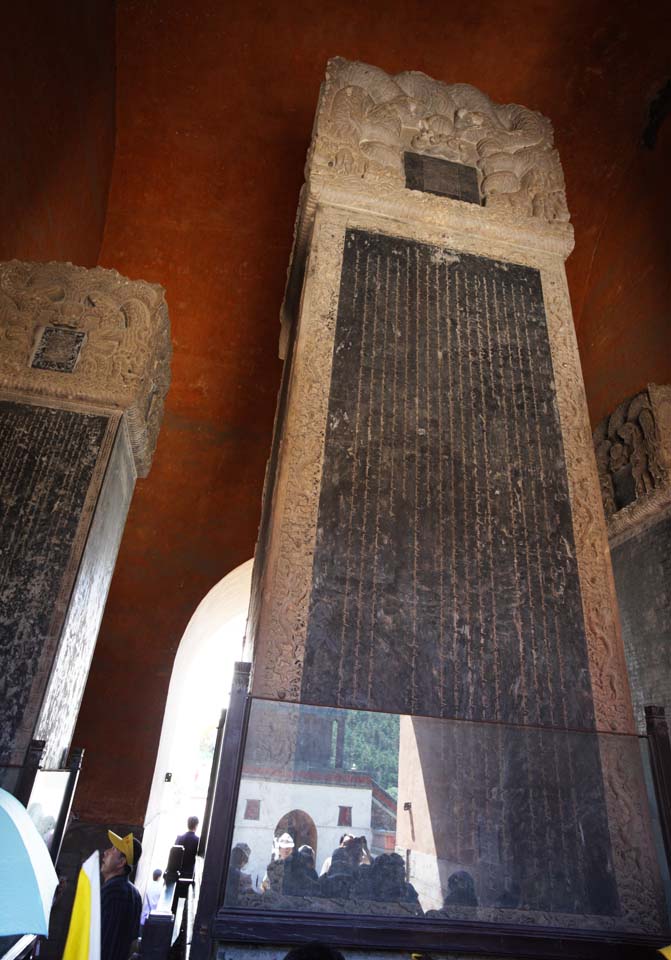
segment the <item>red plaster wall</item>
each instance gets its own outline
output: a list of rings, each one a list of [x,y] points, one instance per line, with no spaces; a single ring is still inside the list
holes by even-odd
[[[114,0],[74,0],[45,2],[3,4],[0,38],[0,259],[61,260],[88,266],[96,265],[102,238],[114,150],[115,126],[115,97]]]
[[[636,149],[613,192],[613,196],[595,244],[581,320],[580,335],[581,360],[594,424],[612,412],[621,401],[641,390],[648,383],[671,383],[671,193],[668,187],[668,177],[671,170],[671,120],[667,119],[654,150]]]
[[[667,30],[658,18],[663,5],[618,3],[611,0],[473,0],[469,2],[379,0],[318,4],[304,0],[266,2],[199,0],[120,0],[117,19],[118,141],[101,264],[166,286],[174,339],[173,384],[152,473],[137,485],[75,739],[88,752],[76,804],[84,819],[142,822],[174,654],[189,617],[210,587],[252,554],[280,371],[277,355],[278,321],[299,187],[318,91],[327,58],[336,54],[373,63],[391,72],[415,68],[446,82],[472,82],[500,102],[519,102],[551,116],[564,165],[577,242],[568,270],[581,341],[587,348],[596,406],[611,403],[608,372],[603,387],[597,379],[606,364],[598,332],[607,304],[618,342],[631,316],[616,297],[594,291],[616,271],[622,243],[629,249],[628,276],[637,278],[644,254],[658,263],[657,246],[631,250],[627,210],[635,206],[624,185],[648,164],[662,177],[658,155],[639,158],[646,99],[664,79]],[[640,230],[646,234],[646,211],[637,208]]]

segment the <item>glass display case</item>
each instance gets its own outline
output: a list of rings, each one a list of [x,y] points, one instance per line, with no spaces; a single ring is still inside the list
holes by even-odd
[[[252,700],[238,785],[222,911],[318,913],[344,917],[383,916],[429,922],[537,925],[548,928],[657,934],[668,928],[662,879],[651,829],[637,737],[447,720]]]

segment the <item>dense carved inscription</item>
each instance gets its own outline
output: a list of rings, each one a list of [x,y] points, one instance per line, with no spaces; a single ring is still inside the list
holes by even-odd
[[[0,512],[2,516],[2,562],[0,566],[0,701],[2,705],[0,731],[0,763],[12,755],[35,675],[43,667],[44,647],[55,644],[62,624],[53,622],[62,603],[61,588],[69,564],[83,509],[108,425],[108,417],[0,400],[0,446],[2,465],[0,473]]]
[[[433,715],[591,727],[594,719],[563,451],[552,385],[552,369],[538,272],[528,268],[362,231],[347,232],[336,333],[302,689],[306,701]]]
[[[86,338],[86,333],[63,327],[48,326],[43,329],[38,345],[33,356],[31,366],[37,369],[51,370],[70,374],[74,369],[79,358],[81,348]]]
[[[34,735],[46,741],[43,763],[44,767],[58,767],[70,745],[93,655],[127,513],[134,487],[135,477],[133,457],[122,422],[118,428],[109,460],[101,450],[100,465],[105,467],[104,481],[97,497],[95,509],[80,560],[76,543],[73,552],[76,556],[78,568],[56,654],[52,661],[45,656],[42,666],[48,677],[47,687],[42,701]],[[96,476],[90,485],[97,494]]]

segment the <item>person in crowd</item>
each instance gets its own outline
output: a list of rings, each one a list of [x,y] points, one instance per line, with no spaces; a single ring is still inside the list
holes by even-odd
[[[465,870],[460,870],[452,873],[447,879],[448,893],[444,900],[444,907],[457,906],[469,906],[478,907],[478,901],[475,890],[475,886],[473,878],[469,872]]]
[[[152,880],[148,883],[143,900],[140,925],[143,926],[147,917],[158,905],[161,895],[163,889],[163,885],[160,881],[162,874],[162,870],[157,868],[152,872]]]
[[[305,844],[298,848],[298,854],[304,863],[306,872],[308,873],[311,879],[317,880],[318,876],[315,869],[315,851],[310,845]]]
[[[262,891],[267,892],[271,890],[277,893],[282,893],[283,889],[284,866],[287,859],[292,855],[295,845],[294,841],[291,835],[285,832],[278,837],[274,837],[271,860],[266,869],[266,873],[262,883]]]
[[[225,901],[228,906],[236,904],[240,895],[246,892],[254,892],[251,875],[242,871],[249,861],[251,853],[250,847],[245,843],[239,842],[232,848],[226,885]]]
[[[358,898],[370,900],[405,904],[410,911],[417,914],[422,914],[418,895],[413,885],[406,881],[405,863],[403,857],[396,853],[384,853],[379,856],[369,865],[364,865],[359,868],[353,893]]]
[[[284,960],[346,960],[341,952],[330,946],[321,942],[314,941],[309,943],[293,948],[285,955]]]
[[[332,860],[332,855],[325,859],[322,865],[319,876],[323,876],[327,874],[331,866]],[[340,838],[339,843],[339,847],[342,848],[346,842],[354,839],[353,835],[348,833],[344,833]]]
[[[315,856],[313,848],[308,845],[303,845],[297,849],[294,849],[293,853],[285,862],[283,880],[283,891],[284,895],[301,896],[314,896],[319,895],[318,876],[314,868]]]
[[[138,937],[142,907],[142,899],[139,892],[130,879],[132,872],[136,867],[142,852],[141,843],[130,833],[122,838],[109,829],[108,836],[111,846],[102,854],[101,875],[103,882],[101,889],[101,960],[127,960],[133,940]]]
[[[320,895],[330,899],[349,899],[352,890],[359,879],[362,868],[361,863],[366,863],[365,869],[370,869],[368,862],[370,858],[367,851],[367,842],[365,836],[357,837],[346,835],[341,840],[341,845],[333,851],[328,872],[320,877]]]
[[[343,841],[339,850],[335,851],[333,857],[337,854],[345,860],[354,872],[356,868],[362,865],[370,865],[372,861],[367,844],[366,836],[354,837],[349,836]],[[339,853],[340,849],[344,854]]]
[[[196,857],[200,838],[195,832],[199,824],[199,819],[195,816],[190,816],[187,821],[187,832],[176,837],[175,845],[180,845],[184,847],[184,854],[180,874],[180,878],[193,880],[194,876]]]

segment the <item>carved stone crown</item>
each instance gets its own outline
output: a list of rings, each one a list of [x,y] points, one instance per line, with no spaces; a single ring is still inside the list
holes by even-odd
[[[138,474],[144,477],[149,470],[163,413],[164,401],[170,382],[171,345],[168,312],[162,287],[142,281],[130,281],[113,270],[100,268],[88,269],[65,263],[32,263],[12,261],[0,264],[0,388],[50,398],[112,407],[125,411]]]
[[[326,79],[322,87],[306,178],[313,172],[331,173],[341,177],[367,181],[386,181],[405,187],[403,158],[406,151],[446,159],[475,167],[487,208],[493,207],[550,222],[568,222],[563,174],[557,152],[553,148],[553,131],[549,119],[520,105],[498,105],[469,84],[446,85],[418,72],[410,71],[391,76],[374,66],[335,58],[328,62]]]

